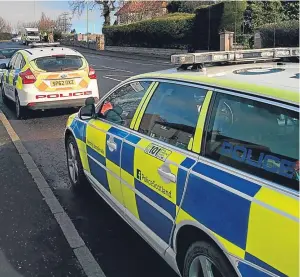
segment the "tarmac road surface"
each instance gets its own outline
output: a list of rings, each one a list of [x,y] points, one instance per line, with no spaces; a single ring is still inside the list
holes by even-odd
[[[74,109],[39,112],[32,113],[31,118],[26,120],[16,120],[13,105],[6,106],[0,101],[0,108],[5,114],[27,150],[39,168],[61,204],[71,219],[76,228],[107,277],[161,277],[173,277],[177,276],[156,252],[103,201],[92,189],[88,189],[84,194],[78,195],[72,190],[68,179],[63,137],[67,117],[76,111]],[[92,67],[96,69],[101,96],[106,93],[117,84],[131,76],[141,73],[165,69],[172,67],[166,60],[153,59],[144,57],[114,56],[99,55],[84,51],[85,56]],[[16,43],[0,43],[0,48],[20,46]],[[30,203],[38,206],[38,203]]]

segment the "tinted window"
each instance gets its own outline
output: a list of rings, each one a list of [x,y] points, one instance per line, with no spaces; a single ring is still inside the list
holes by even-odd
[[[101,107],[99,112],[100,116],[104,118],[109,121],[122,125],[126,127],[129,127],[133,118],[135,112],[141,100],[145,94],[151,83],[150,81],[137,81],[123,86],[118,89],[109,96],[105,101]]]
[[[165,142],[184,149],[188,149],[188,145],[191,138],[194,134],[197,123],[199,112],[203,102],[206,92],[205,90],[199,88],[181,85],[165,83],[161,83],[158,87],[151,99],[140,124],[139,131],[141,133]]]
[[[17,54],[17,57],[15,63],[13,65],[13,69],[20,69],[21,68],[20,65],[21,67],[22,55],[21,54]]]
[[[39,33],[37,32],[27,32],[27,35],[30,36],[39,36]]]
[[[12,69],[17,57],[17,53],[16,55],[14,55],[10,61],[8,67],[10,68],[8,69]]]
[[[22,56],[20,67],[21,70],[25,65],[25,61],[23,57]]]
[[[81,57],[75,56],[52,56],[50,57],[45,57],[39,58],[35,60],[37,67],[41,69],[42,70],[50,72],[60,71],[71,70],[77,70],[82,67],[83,63]]]
[[[18,52],[18,49],[0,49],[0,59],[7,59],[12,57],[17,50]]]
[[[298,113],[290,110],[248,99],[223,94],[219,94],[214,105],[211,119],[209,125],[205,151],[206,156],[224,164],[244,171],[260,177],[298,190],[299,186],[299,117]]]

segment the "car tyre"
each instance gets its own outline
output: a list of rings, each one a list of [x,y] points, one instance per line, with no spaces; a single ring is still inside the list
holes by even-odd
[[[68,170],[68,174],[73,188],[75,189],[84,188],[87,183],[87,181],[81,161],[79,152],[75,138],[71,135],[67,138],[66,146],[67,164]]]
[[[15,95],[15,110],[17,119],[25,119],[28,114],[27,115],[26,107],[24,107],[20,105],[20,101],[17,92]]]
[[[224,277],[237,277],[237,275],[229,261],[227,260],[222,251],[213,244],[209,242],[205,241],[199,241],[192,244],[188,249],[185,257],[182,277],[201,277],[205,276]],[[206,273],[203,272],[206,271]]]

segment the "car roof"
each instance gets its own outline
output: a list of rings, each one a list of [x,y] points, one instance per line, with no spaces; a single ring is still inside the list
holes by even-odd
[[[39,47],[37,48],[30,48],[21,50],[22,53],[27,57],[29,61],[31,61],[38,58],[55,55],[73,55],[83,57],[83,55],[79,52],[73,49],[64,47]]]
[[[212,86],[218,88],[240,91],[293,104],[299,105],[299,63],[286,63],[281,65],[275,62],[270,63],[263,63],[247,64],[215,66],[206,68],[206,72],[193,72],[189,70],[184,71],[180,71],[176,69],[172,69],[161,71],[143,74],[136,76],[130,79],[141,78],[160,78],[173,80],[190,82],[199,84]]]

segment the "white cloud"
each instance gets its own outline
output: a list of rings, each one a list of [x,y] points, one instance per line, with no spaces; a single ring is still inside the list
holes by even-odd
[[[0,17],[1,17],[10,23],[12,27],[15,27],[19,21],[22,22],[30,22],[34,21],[39,20],[42,12],[44,12],[49,18],[56,19],[61,13],[67,10],[60,7],[55,7],[60,5],[55,5],[54,1],[49,5],[50,2],[40,1],[11,1],[5,0],[7,1],[0,0]]]

